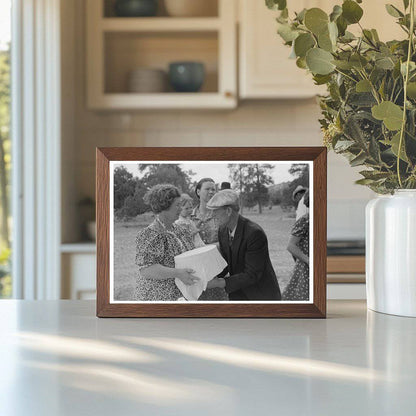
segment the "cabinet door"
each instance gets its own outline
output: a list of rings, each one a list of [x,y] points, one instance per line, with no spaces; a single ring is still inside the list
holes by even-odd
[[[254,0],[239,0],[240,23],[239,28],[240,37],[239,52],[239,86],[241,98],[302,98],[314,96],[320,91],[314,84],[310,74],[296,66],[295,60],[289,58],[291,49],[284,45],[282,40],[276,31],[277,27],[276,18],[279,12],[269,10],[266,6],[264,1]],[[290,12],[299,11],[306,7],[322,7],[321,2],[304,0],[294,0],[290,2]]]
[[[315,86],[309,74],[297,67],[295,61],[289,58],[290,48],[284,45],[282,40],[276,32],[277,26],[275,18],[279,12],[272,11],[267,8],[264,1],[258,0],[239,0],[240,34],[240,48],[239,86],[241,98],[301,98],[310,97],[323,92],[323,89]],[[364,14],[361,23],[364,28],[377,28],[381,40],[401,39],[405,37],[404,33],[395,22],[394,18],[388,15],[383,2],[368,1],[361,4]],[[340,0],[292,0],[288,2],[290,14],[296,11],[300,11],[304,8],[319,7],[329,13],[334,4],[341,4]],[[359,25],[351,25],[348,30],[358,35],[360,31]],[[388,2],[395,5],[400,9],[404,8],[401,0],[393,0]]]

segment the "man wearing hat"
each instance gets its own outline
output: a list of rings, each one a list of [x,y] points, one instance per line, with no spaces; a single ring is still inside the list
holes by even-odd
[[[225,288],[230,300],[281,300],[281,295],[279,285],[269,256],[268,245],[266,234],[260,226],[239,214],[239,197],[237,193],[229,189],[220,191],[208,201],[207,207],[213,210],[213,215],[219,223],[219,232],[218,230],[220,252],[227,262],[228,266],[221,274],[208,283],[208,288],[218,287]],[[230,276],[224,277],[228,272]]]
[[[297,204],[296,211],[296,221],[304,215],[309,211],[307,207],[304,202],[304,197],[307,190],[305,187],[298,185],[293,192],[292,196],[292,200]]]

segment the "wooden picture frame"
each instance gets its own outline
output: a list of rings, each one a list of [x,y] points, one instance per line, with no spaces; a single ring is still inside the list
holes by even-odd
[[[96,312],[98,317],[174,317],[247,318],[326,318],[326,266],[327,188],[327,149],[323,147],[197,147],[166,148],[156,147],[150,148],[128,147],[126,148],[97,148],[96,152],[97,250],[97,297]],[[298,163],[307,162],[311,168],[310,182],[311,186],[311,220],[309,228],[313,237],[311,241],[311,266],[310,274],[313,284],[308,302],[286,302],[280,301],[248,302],[147,302],[135,301],[118,303],[111,301],[110,290],[110,262],[112,242],[110,240],[110,221],[112,217],[110,203],[112,166],[117,162],[134,162],[146,164],[152,162],[169,163],[215,163],[274,162],[283,164],[290,162]]]

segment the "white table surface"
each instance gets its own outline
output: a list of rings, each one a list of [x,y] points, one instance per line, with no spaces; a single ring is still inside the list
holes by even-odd
[[[95,303],[90,301],[0,301],[0,416],[131,415],[298,415],[378,415],[416,415],[416,319],[385,315],[367,311],[363,301],[329,301],[327,320],[205,319],[99,319],[95,317]]]

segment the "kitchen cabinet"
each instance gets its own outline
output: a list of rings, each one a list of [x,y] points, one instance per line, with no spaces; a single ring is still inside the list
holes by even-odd
[[[288,59],[292,49],[285,45],[280,37],[276,32],[277,26],[275,18],[280,12],[268,10],[263,1],[239,0],[239,95],[241,99],[269,99],[308,98],[326,92],[324,87],[314,85],[311,75],[297,67],[294,59]],[[403,38],[404,34],[395,22],[393,17],[389,16],[383,4],[368,1],[361,4],[364,10],[362,21],[363,27],[377,29],[381,40],[390,40],[394,38]],[[318,7],[330,13],[334,4],[341,4],[341,1],[333,0],[293,0],[288,3],[290,15],[295,11],[300,11],[304,8]],[[358,25],[351,25],[348,30],[357,33],[361,30]],[[395,0],[391,3],[402,9],[402,0]]]
[[[217,3],[218,16],[180,18],[162,15],[155,17],[115,17],[112,9],[113,1],[88,0],[86,5],[87,17],[87,46],[86,50],[87,72],[87,104],[89,109],[115,109],[168,108],[172,109],[195,108],[201,109],[214,108],[234,108],[237,104],[236,35],[236,9],[234,0],[209,0]],[[197,61],[205,65],[206,77],[201,91],[193,93],[179,93],[171,91],[156,93],[140,93],[128,92],[127,79],[131,71],[144,68],[168,71],[169,63],[176,61]]]
[[[321,89],[313,84],[311,75],[296,66],[295,60],[289,58],[291,49],[284,45],[282,40],[276,32],[277,26],[275,18],[279,13],[268,9],[263,1],[239,0],[239,94],[242,99],[310,98],[318,94]],[[290,11],[299,11],[306,7],[323,7],[323,1],[299,0],[289,2]]]

